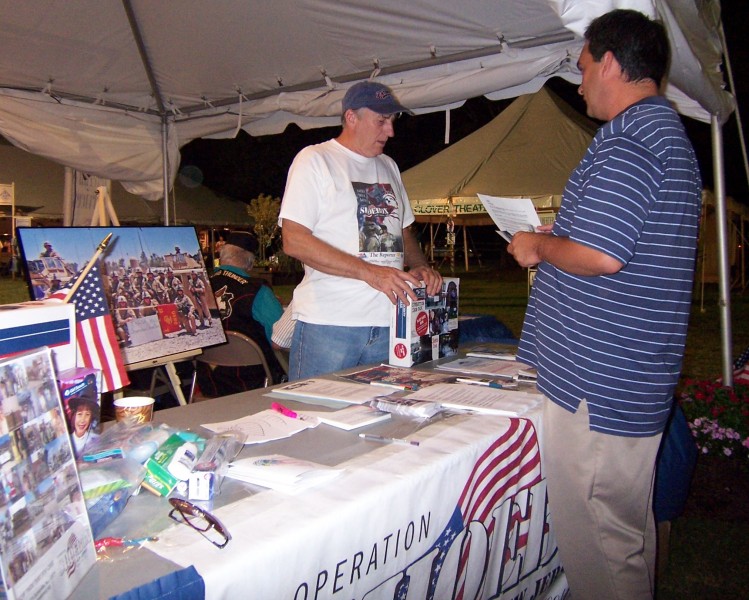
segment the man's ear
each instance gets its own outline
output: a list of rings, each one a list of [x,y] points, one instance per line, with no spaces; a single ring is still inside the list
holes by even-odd
[[[622,74],[622,69],[617,59],[611,51],[606,51],[600,60],[601,68],[601,76],[605,78],[608,77],[614,77],[619,78]]]
[[[355,122],[357,118],[356,112],[354,110],[350,109],[346,111],[344,115],[344,119],[348,125],[353,125]]]

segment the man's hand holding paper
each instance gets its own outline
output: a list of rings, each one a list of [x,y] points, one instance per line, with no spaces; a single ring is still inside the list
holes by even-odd
[[[519,231],[530,232],[536,231],[541,224],[534,205],[529,198],[513,198],[495,197],[482,194],[478,194],[479,199],[498,228],[498,232],[508,243],[512,241],[512,237]]]

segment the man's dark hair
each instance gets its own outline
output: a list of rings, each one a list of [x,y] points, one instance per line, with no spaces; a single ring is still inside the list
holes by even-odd
[[[632,10],[616,9],[591,21],[585,32],[585,38],[588,43],[588,48],[594,60],[598,63],[607,51],[611,51],[620,65],[627,80],[636,82],[651,78],[659,88],[668,68],[670,56],[669,42],[662,22],[651,20],[640,12]]]

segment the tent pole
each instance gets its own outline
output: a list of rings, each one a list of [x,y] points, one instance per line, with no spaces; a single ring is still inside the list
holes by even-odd
[[[169,226],[169,173],[168,150],[167,135],[168,137],[167,118],[164,113],[161,118],[162,150],[162,154],[163,164],[162,168],[163,174],[164,210],[164,222],[165,226]]]
[[[63,226],[70,227],[73,222],[73,217],[74,197],[75,193],[74,189],[75,185],[75,170],[67,166],[64,169],[64,180],[63,203]]]
[[[723,382],[726,386],[733,387],[731,315],[730,296],[730,278],[727,245],[727,218],[724,182],[723,140],[721,126],[716,115],[711,115],[711,122],[714,182],[715,192],[715,207],[717,234],[718,268],[719,280],[719,294],[718,305],[720,313],[722,352]]]
[[[467,273],[469,269],[468,247],[467,232],[467,228],[464,224],[463,229],[463,237],[464,255],[465,269]]]

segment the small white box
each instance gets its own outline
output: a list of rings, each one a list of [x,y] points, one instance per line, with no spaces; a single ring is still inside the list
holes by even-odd
[[[399,301],[391,313],[389,364],[396,366],[403,366],[407,367],[443,357],[457,354],[459,338],[458,323],[459,278],[444,278],[441,292],[434,296],[428,296],[424,287],[413,288],[418,300],[412,300],[408,306]]]
[[[75,307],[74,303],[64,303],[54,300],[34,301],[15,304],[0,305],[0,357],[8,356],[46,346],[51,347],[54,366],[58,373],[76,367],[77,353],[76,340]]]

